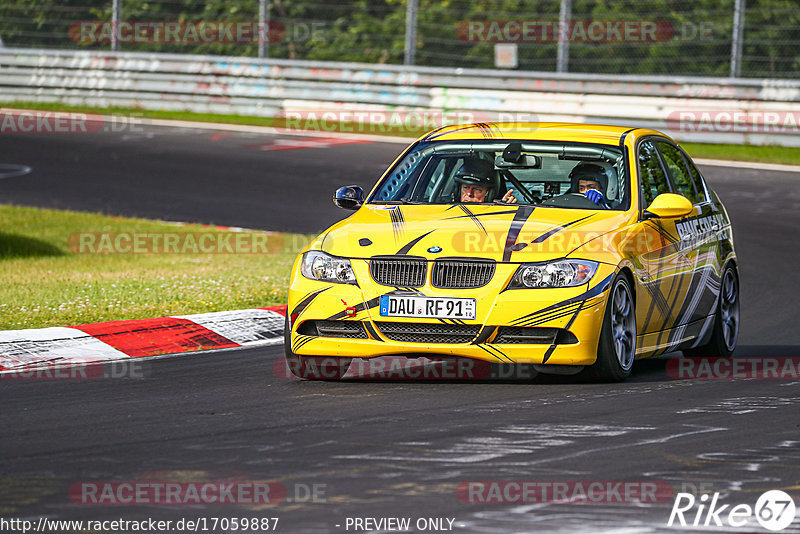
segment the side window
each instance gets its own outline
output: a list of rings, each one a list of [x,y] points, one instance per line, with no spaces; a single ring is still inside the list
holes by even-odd
[[[684,196],[694,204],[698,203],[697,193],[696,193],[690,173],[678,148],[671,144],[664,142],[658,142],[658,147],[663,157],[669,172],[676,193]]]
[[[702,175],[700,173],[689,156],[683,151],[681,151],[684,157],[691,174],[692,179],[697,193],[698,202],[703,202],[707,201]]]
[[[447,160],[443,158],[439,162],[432,174],[424,193],[424,199],[430,201],[432,198],[433,193],[439,185],[444,181],[447,164]]]
[[[662,193],[666,193],[670,192],[669,186],[665,175],[661,166],[655,146],[651,141],[644,141],[639,145],[638,154],[638,172],[640,181],[644,195],[646,205],[649,205],[655,197]]]

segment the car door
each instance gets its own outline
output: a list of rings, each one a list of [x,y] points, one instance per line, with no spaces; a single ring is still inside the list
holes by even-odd
[[[683,327],[704,319],[711,311],[715,299],[710,295],[710,284],[714,284],[714,261],[719,224],[714,217],[704,189],[698,190],[695,178],[685,155],[678,146],[668,140],[658,140],[656,144],[666,167],[673,192],[683,196],[693,203],[693,212],[685,217],[675,221],[676,230],[682,244],[683,269],[688,278],[680,309],[677,314],[675,325]]]
[[[692,301],[686,311],[687,315],[685,323],[695,323],[714,313],[719,290],[720,276],[717,263],[722,235],[725,224],[725,217],[720,208],[712,201],[702,176],[692,160],[684,151],[679,151],[686,165],[696,195],[693,201],[696,211],[696,218],[687,225],[685,223],[678,229],[684,232],[692,232],[695,242],[697,266],[695,272],[696,281],[692,291]]]
[[[671,346],[673,340],[668,331],[675,325],[692,277],[692,269],[674,219],[651,218],[645,212],[646,208],[659,194],[675,192],[666,167],[664,159],[657,148],[658,138],[646,137],[640,140],[636,150],[637,172],[640,187],[639,196],[640,213],[637,242],[633,259],[639,286],[642,290],[637,295],[637,325],[640,339],[640,352],[665,351]]]

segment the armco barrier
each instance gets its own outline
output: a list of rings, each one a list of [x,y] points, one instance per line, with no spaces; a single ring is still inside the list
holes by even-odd
[[[418,67],[209,56],[18,49],[0,48],[0,102],[59,102],[72,105],[112,106],[265,116],[304,110],[434,110],[479,112],[490,120],[518,117],[529,120],[616,123],[657,128],[685,141],[763,144],[800,145],[800,81],[714,78],[620,76]]]

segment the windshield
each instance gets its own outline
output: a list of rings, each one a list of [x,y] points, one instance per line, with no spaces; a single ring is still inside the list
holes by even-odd
[[[620,148],[584,143],[550,143],[506,140],[482,142],[473,141],[421,143],[413,148],[385,177],[367,201],[374,204],[410,203],[415,204],[452,204],[466,202],[486,204],[528,204],[568,208],[599,209],[626,209],[630,202],[623,155]],[[588,188],[600,190],[601,197],[586,195]],[[472,189],[477,189],[482,194],[474,195]]]

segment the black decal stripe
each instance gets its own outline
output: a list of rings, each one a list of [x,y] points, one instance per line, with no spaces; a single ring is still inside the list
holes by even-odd
[[[379,305],[380,301],[380,297],[376,297],[368,301],[360,303],[354,306],[357,312],[358,312],[373,308]],[[326,320],[338,320],[343,318],[347,316],[345,311],[341,311],[327,318]]]
[[[469,215],[460,215],[452,217],[448,217],[443,220],[445,220],[465,218],[470,216],[476,218],[492,216],[500,215],[513,214],[517,213],[516,208],[515,210],[499,211],[493,211],[484,213],[476,214],[472,213]],[[463,206],[463,204],[457,204],[448,209],[448,210],[454,207]]]
[[[573,221],[562,226],[558,226],[554,228],[542,235],[533,240],[532,243],[540,243],[544,241],[553,235],[567,228],[585,220],[593,216],[593,214],[586,217]]]
[[[560,313],[577,306],[579,303],[575,302],[557,308],[546,311],[540,312],[535,312],[511,321],[512,325],[516,324],[517,325],[521,324],[526,321],[538,320],[542,318],[546,318],[552,315]]]
[[[597,297],[592,298],[563,307],[544,316],[534,317],[520,321],[518,320],[511,324],[515,326],[520,326],[524,327],[535,326],[558,319],[562,317],[567,316],[574,312],[578,307],[583,306],[585,309],[602,303],[603,299],[601,295]]]
[[[466,216],[470,218],[483,232],[485,234],[487,234],[486,230],[482,223],[475,215],[467,206],[463,204],[459,204],[460,209],[465,212]]]
[[[556,345],[550,345],[544,355],[543,358],[542,362],[543,364],[547,362],[554,351],[556,347]]]
[[[379,341],[384,341],[380,337],[370,321],[361,321],[364,327],[372,339]]]
[[[576,319],[580,312],[583,307],[584,302],[581,302],[581,306],[575,311],[573,316],[564,327],[567,331],[572,325]],[[556,347],[556,344],[552,344],[548,349],[544,355],[542,363],[546,363],[552,354]]]
[[[655,282],[652,283],[645,283],[641,285],[647,290],[651,297],[651,302],[645,324],[643,328],[646,328],[651,320],[654,309],[657,306],[661,315],[666,315],[669,311],[669,306],[666,299],[660,289],[660,283],[656,284]]]
[[[510,225],[506,240],[502,261],[507,263],[510,259],[512,250],[514,246],[521,230],[527,220],[533,212],[534,208],[530,206],[522,206],[517,209],[515,216]]]
[[[501,357],[508,361],[513,363],[513,360],[509,357],[501,350],[495,346],[488,344],[484,344],[486,345],[478,345],[482,348],[490,350],[493,353],[499,354]]]
[[[647,328],[649,325],[656,307],[656,302],[657,300],[653,289],[649,283],[643,283],[642,285],[648,292],[650,296],[650,303],[648,307],[648,311],[642,328],[643,332],[647,332]]]
[[[394,286],[395,290],[388,294],[396,295],[394,294],[406,296],[409,294],[416,296],[425,296],[425,294],[414,288]]]
[[[484,326],[479,332],[475,339],[470,344],[476,345],[485,342],[492,334],[496,328],[495,326]]]
[[[673,311],[681,295],[680,291],[683,285],[684,280],[687,276],[684,274],[677,274],[678,282],[678,286],[675,291],[675,295],[672,303],[665,319],[662,327],[662,331],[659,335],[657,339],[657,345],[661,343],[661,339],[663,334],[663,329],[667,329],[667,323],[672,321],[671,327],[674,327]],[[671,285],[670,294],[675,281],[673,279],[673,284]]]
[[[433,138],[434,134],[436,134],[446,128],[450,126],[449,125],[445,125],[435,129],[427,134],[421,141],[427,141]]]
[[[463,125],[450,130],[449,131],[437,133],[437,135],[433,135],[433,132],[424,140],[429,141],[450,133],[454,133],[460,131],[466,130],[474,127],[473,123],[467,125]]]
[[[299,349],[301,348],[314,339],[316,339],[313,337],[307,337],[298,342],[295,348]]]
[[[506,363],[506,361],[502,358],[487,348],[489,346],[485,345],[475,345],[479,348],[483,350],[498,360],[504,363]]]
[[[416,238],[399,249],[396,255],[406,255],[411,249],[415,245],[421,240],[436,230],[432,230]]]
[[[669,244],[677,244],[680,240],[674,237],[661,226],[655,224],[651,222],[653,221],[648,221],[648,225],[659,233],[661,237],[665,239],[671,243]]]
[[[612,273],[607,277],[596,285],[579,296],[568,299],[552,305],[538,311],[522,317],[514,321],[516,322],[547,312],[561,308],[565,306],[584,301],[602,294],[610,285],[615,273]]]
[[[327,290],[330,289],[330,286],[320,290],[310,293],[303,297],[301,301],[291,312],[290,316],[294,316],[302,312],[318,295]]]
[[[399,206],[389,211],[392,225],[393,232],[396,240],[399,240],[403,230],[404,219],[401,210]]]
[[[492,137],[491,136],[491,131],[486,123],[475,123],[474,126],[475,126],[479,129],[482,136],[486,138]]]
[[[527,327],[532,327],[572,315],[576,310],[582,307],[583,303],[578,303],[576,306],[572,306],[557,313],[541,318],[518,323],[516,326]]]
[[[642,329],[643,333],[647,333],[647,329],[652,319],[655,305],[658,305],[660,312],[665,316],[668,312],[668,306],[661,290],[661,279],[657,274],[655,281],[643,284],[646,289],[651,295],[651,302],[645,322]],[[660,225],[655,226],[662,240],[659,254],[658,265],[662,265],[664,261],[666,246],[665,240],[668,235],[661,231],[662,229]]]
[[[298,336],[292,351],[295,352],[310,341],[316,338],[309,336]]]

